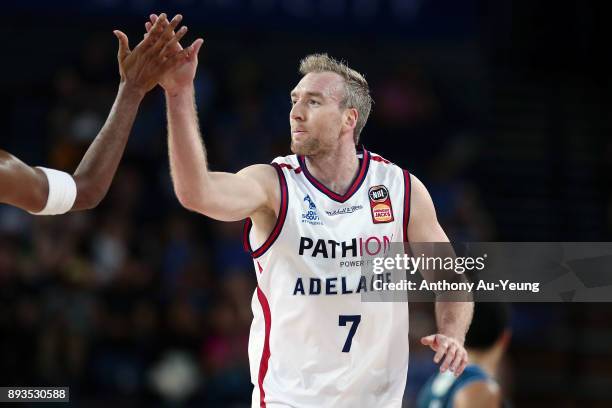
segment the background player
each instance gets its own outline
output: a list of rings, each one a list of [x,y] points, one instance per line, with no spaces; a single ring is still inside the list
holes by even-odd
[[[184,27],[173,33],[182,19],[182,15],[177,15],[169,23],[165,14],[161,14],[152,29],[152,35],[148,36],[132,50],[130,50],[127,36],[121,31],[113,31],[119,42],[118,60],[121,79],[117,96],[106,122],[88,149],[73,175],[51,169],[30,167],[6,151],[0,149],[0,202],[10,204],[38,215],[50,215],[61,214],[71,210],[93,209],[105,196],[119,163],[140,104],[145,94],[155,87],[162,75],[192,52],[192,47],[181,51],[174,47],[188,29]]]
[[[495,380],[501,361],[510,341],[509,314],[507,305],[500,303],[490,303],[476,302],[474,312],[474,318],[466,337],[465,345],[468,352],[470,363],[462,374],[456,378],[448,373],[439,373],[431,377],[420,392],[418,402],[418,408],[496,408],[502,406],[502,395],[500,387]]]
[[[236,221],[249,218],[252,223],[251,233],[247,240],[259,249],[251,254],[267,252],[268,258],[255,260],[258,271],[258,286],[253,302],[255,316],[249,348],[254,389],[253,407],[271,405],[330,406],[401,406],[408,355],[395,357],[393,370],[384,364],[375,382],[372,376],[376,368],[367,363],[379,364],[380,360],[356,352],[350,358],[338,351],[333,357],[320,353],[317,360],[299,368],[299,373],[285,365],[283,370],[278,368],[281,363],[296,358],[295,349],[310,355],[314,349],[303,349],[305,332],[309,330],[313,337],[327,331],[319,326],[303,326],[307,318],[300,313],[307,310],[312,321],[327,315],[327,325],[339,325],[328,317],[336,314],[320,305],[325,304],[337,306],[350,300],[308,300],[293,298],[296,303],[283,307],[292,309],[303,319],[279,317],[284,301],[276,298],[290,274],[296,272],[286,265],[280,268],[267,249],[277,242],[292,240],[285,254],[277,251],[287,262],[306,263],[291,258],[296,234],[278,238],[285,219],[293,220],[286,211],[299,211],[302,199],[287,199],[286,182],[281,169],[297,169],[297,156],[280,157],[273,166],[259,164],[250,166],[235,174],[209,171],[204,147],[201,140],[194,100],[193,82],[197,65],[197,54],[203,40],[196,40],[193,55],[180,67],[164,76],[161,83],[166,93],[171,172],[176,195],[184,207],[221,221]],[[317,188],[346,205],[366,177],[369,154],[364,150],[358,157],[356,145],[369,113],[371,101],[367,84],[360,74],[324,55],[312,55],[302,63],[302,79],[291,93],[291,150],[306,161],[300,163],[303,173],[321,185]],[[398,194],[406,187],[410,217],[405,215],[404,235],[416,242],[447,242],[448,238],[438,223],[430,196],[420,181],[393,165],[387,168],[399,213],[405,204]],[[467,362],[463,341],[471,318],[472,302],[437,302],[436,309],[439,333],[423,338],[422,342],[436,351],[434,361],[442,362],[441,369],[461,373]],[[406,347],[407,338],[388,336],[367,352],[378,353],[392,346]],[[398,217],[392,226],[400,237],[402,217]],[[381,335],[364,328],[357,337]],[[368,308],[360,304],[358,294],[352,303],[353,308]],[[279,348],[293,342],[294,353]],[[396,322],[398,326],[407,325],[407,314]],[[280,383],[294,380],[298,382],[288,389]],[[382,359],[387,363],[393,356],[389,350]],[[353,335],[360,320],[354,319],[351,328]],[[342,352],[348,351],[351,341],[347,339]],[[331,262],[322,270],[332,273]],[[270,282],[270,274],[280,281]],[[348,321],[340,322],[340,326],[350,325]],[[294,296],[301,287],[296,283]],[[337,237],[346,231],[337,229]],[[278,266],[267,269],[266,263]],[[377,164],[385,161],[376,156]],[[328,371],[321,370],[322,365],[328,366]],[[373,177],[374,170],[367,177]]]

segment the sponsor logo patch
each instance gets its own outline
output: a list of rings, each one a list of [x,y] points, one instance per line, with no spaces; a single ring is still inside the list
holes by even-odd
[[[302,217],[302,223],[308,223],[312,225],[323,225],[323,222],[320,220],[315,203],[308,194],[304,197],[303,202],[306,208],[303,210]]]
[[[394,219],[390,196],[387,188],[383,185],[377,185],[370,188],[368,192],[371,210],[372,219],[374,224],[392,222]]]

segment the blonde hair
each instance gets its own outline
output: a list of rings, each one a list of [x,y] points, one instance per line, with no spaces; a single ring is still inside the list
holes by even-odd
[[[350,108],[355,108],[358,112],[358,117],[354,132],[354,140],[356,145],[358,143],[360,134],[364,127],[370,113],[373,100],[370,95],[368,83],[363,75],[347,66],[344,62],[335,59],[325,53],[321,54],[312,54],[307,56],[300,61],[299,72],[303,75],[310,73],[332,72],[341,76],[344,80],[344,97],[340,104],[343,109]]]

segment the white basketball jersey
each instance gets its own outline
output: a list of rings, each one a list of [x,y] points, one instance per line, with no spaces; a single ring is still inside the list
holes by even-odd
[[[379,156],[364,149],[357,154],[361,160],[359,173],[346,194],[340,196],[326,188],[309,173],[303,157],[293,155],[276,158],[272,164],[277,170],[281,187],[281,204],[277,222],[270,236],[259,248],[251,248],[251,222],[247,219],[244,236],[246,249],[253,255],[258,284],[252,300],[254,319],[251,327],[249,349],[252,382],[254,386],[252,407],[378,407],[401,407],[408,367],[408,302],[361,302],[363,292],[372,290],[372,282],[362,276],[361,265],[362,255],[383,254],[391,242],[406,241],[410,196],[410,176],[407,172]]]

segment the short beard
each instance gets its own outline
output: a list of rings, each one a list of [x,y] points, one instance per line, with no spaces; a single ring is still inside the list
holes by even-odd
[[[319,140],[315,139],[307,139],[302,143],[298,146],[291,139],[291,146],[290,146],[292,153],[302,156],[311,156],[316,154],[320,152],[320,145]]]

